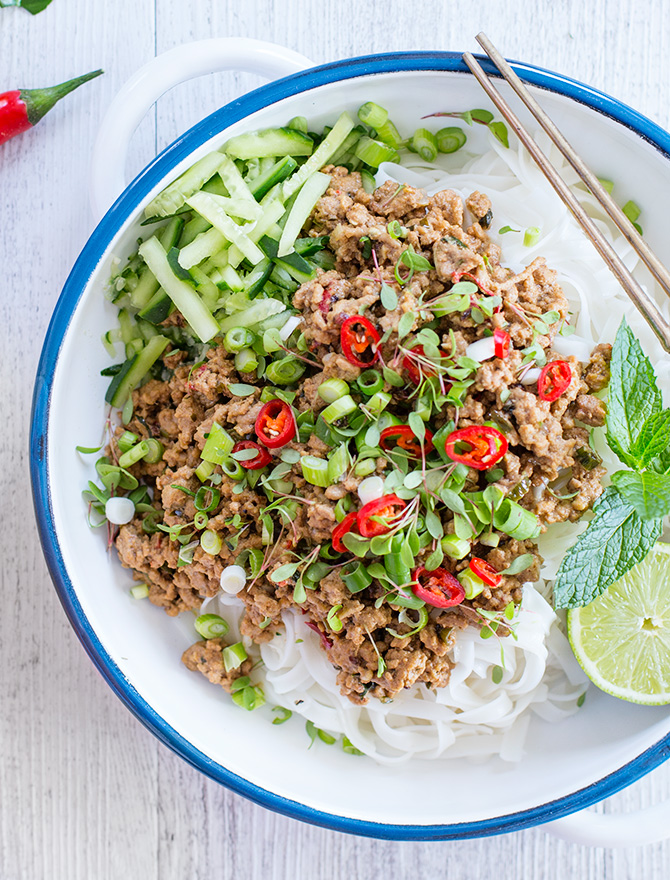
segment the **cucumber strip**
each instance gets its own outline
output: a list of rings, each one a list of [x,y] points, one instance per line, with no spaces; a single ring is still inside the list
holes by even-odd
[[[263,289],[272,272],[273,265],[270,259],[266,258],[253,269],[245,278],[245,285],[247,296],[251,299],[255,298]]]
[[[182,208],[189,197],[201,189],[208,180],[213,177],[223,163],[225,158],[221,152],[213,152],[205,156],[174,181],[149,203],[145,210],[145,217],[167,216],[175,213]]]
[[[270,168],[261,174],[249,183],[249,189],[253,196],[259,201],[275,186],[284,181],[297,167],[297,162],[290,156],[285,156],[276,163],[272,163]]]
[[[126,309],[120,309],[118,313],[119,326],[120,330],[120,340],[126,345],[139,338],[140,334],[138,329],[132,317]]]
[[[137,284],[131,294],[130,302],[133,307],[140,310],[146,307],[158,291],[159,285],[155,277],[145,264]],[[178,241],[184,227],[184,220],[179,217],[173,217],[165,226],[155,233],[165,250],[169,251]]]
[[[315,276],[315,271],[312,265],[301,256],[295,252],[281,257],[278,256],[278,243],[266,235],[259,243],[260,247],[263,249],[267,256],[275,261],[276,266],[281,268],[286,272],[294,279],[300,283],[310,280]]]
[[[154,325],[142,319],[138,316],[137,321],[138,328],[143,338],[147,342],[157,335],[159,335],[159,332]]]
[[[220,291],[216,284],[211,280],[201,268],[195,266],[189,271],[197,286],[197,290],[206,306],[210,311],[214,311],[217,307],[220,296]]]
[[[286,306],[278,300],[272,299],[263,299],[255,302],[247,308],[223,319],[220,324],[221,332],[225,333],[229,330],[238,327],[251,327],[270,317],[286,310]]]
[[[229,265],[220,268],[221,279],[231,290],[235,291],[244,290],[246,286],[245,282],[233,267]]]
[[[166,348],[170,341],[165,337],[157,335],[147,342],[146,346],[138,353],[124,363],[121,369],[111,380],[104,399],[114,407],[121,408],[128,399],[133,389],[137,387],[141,381]]]
[[[245,159],[285,156],[311,156],[314,146],[312,139],[306,134],[290,129],[282,128],[280,129],[269,129],[254,133],[240,135],[231,139],[224,147],[225,153],[232,158]]]
[[[262,213],[262,209],[256,201],[252,201],[232,198],[225,196],[210,193],[211,198],[219,205],[222,210],[232,217],[248,221],[258,220]]]
[[[252,242],[256,243],[274,227],[277,221],[284,214],[284,207],[281,201],[276,200],[264,205],[263,215],[247,233]],[[233,244],[228,250],[229,263],[236,269],[244,258],[244,254]]]
[[[228,193],[233,201],[243,203],[249,206],[249,211],[254,211],[254,215],[250,217],[238,213],[237,215],[246,219],[257,219],[261,214],[256,200],[249,187],[243,178],[234,162],[228,156],[224,156],[225,160],[219,169],[218,173],[228,191]]]
[[[212,195],[201,192],[193,194],[187,201],[189,205],[212,224],[229,241],[237,246],[244,256],[254,265],[260,262],[263,258],[263,253],[249,237],[244,229],[233,221],[220,207]]]
[[[161,324],[169,315],[174,308],[173,302],[164,290],[159,289],[154,295],[149,302],[139,313],[139,317],[145,321],[153,325]]]
[[[342,143],[341,147],[331,156],[330,162],[334,165],[341,164],[341,159],[347,155],[354,148],[361,136],[362,132],[359,131],[359,127],[357,125],[347,136]]]
[[[303,165],[289,178],[281,186],[285,200],[298,190],[312,174],[327,164],[330,159],[340,148],[346,138],[354,127],[354,122],[345,110],[340,116],[333,128],[324,139],[317,149]]]
[[[329,238],[326,234],[321,236],[301,238],[295,241],[294,246],[296,252],[304,257],[311,256],[321,251],[327,247],[329,242]]]
[[[138,249],[160,284],[198,336],[202,342],[206,342],[213,337],[219,334],[219,328],[215,319],[194,290],[188,283],[177,278],[169,266],[166,253],[160,242],[154,237],[143,243]]]
[[[285,311],[269,317],[260,322],[257,327],[257,331],[261,333],[274,328],[281,329],[292,316],[297,313],[290,309],[286,309]]]
[[[210,224],[203,218],[196,214],[189,221],[185,223],[182,233],[179,239],[178,246],[180,250],[189,245],[200,234],[211,228]]]
[[[291,277],[287,271],[278,264],[274,262],[271,276],[271,280],[279,286],[283,290],[287,290],[293,292],[297,289],[298,285]]]
[[[327,190],[331,180],[331,176],[317,171],[308,178],[301,188],[288,216],[279,242],[278,257],[286,256],[294,251],[294,244],[307,220],[311,214],[317,202]]]
[[[180,250],[179,259],[179,264],[185,269],[190,269],[207,259],[225,247],[227,242],[225,238],[218,230],[210,226],[210,228],[196,236],[192,241]]]

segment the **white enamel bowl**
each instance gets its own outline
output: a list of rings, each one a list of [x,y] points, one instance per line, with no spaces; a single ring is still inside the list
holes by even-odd
[[[31,457],[35,503],[45,555],[63,606],[90,657],[121,699],[161,740],[204,773],[261,804],[302,820],[357,834],[400,839],[437,839],[487,836],[564,818],[552,830],[572,839],[608,845],[642,842],[670,835],[667,806],[628,818],[577,812],[624,787],[664,761],[670,746],[670,714],[667,708],[644,708],[620,702],[593,689],[581,712],[560,725],[532,724],[526,757],[517,767],[452,761],[416,761],[390,769],[325,746],[307,751],[302,724],[273,726],[262,712],[244,713],[219,690],[181,665],[180,654],[192,641],[192,623],[172,619],[148,603],[129,599],[130,576],[108,552],[100,533],[88,528],[80,494],[89,473],[73,445],[95,445],[103,432],[105,379],[98,374],[107,361],[99,336],[113,324],[113,310],[102,296],[114,256],[124,257],[134,248],[145,204],[170,180],[201,156],[238,132],[287,123],[292,116],[305,115],[316,129],[371,98],[387,108],[402,131],[413,131],[422,116],[438,109],[464,110],[487,105],[479,87],[455,53],[410,53],[352,59],[316,68],[296,53],[253,41],[221,40],[182,47],[154,61],[126,86],[104,123],[95,156],[93,198],[98,209],[106,207],[120,189],[127,141],[146,108],[167,88],[184,79],[216,69],[235,67],[283,77],[212,114],[169,147],[123,192],[95,229],[66,283],[47,334],[35,387]],[[645,205],[645,226],[650,244],[662,253],[667,226],[670,137],[650,121],[608,97],[547,71],[516,65],[545,108],[597,173],[617,181],[618,192]]]

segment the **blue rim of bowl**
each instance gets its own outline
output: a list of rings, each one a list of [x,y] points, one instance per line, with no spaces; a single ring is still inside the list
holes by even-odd
[[[47,438],[52,381],[62,343],[73,314],[96,266],[115,234],[145,195],[180,161],[212,137],[243,118],[285,98],[339,81],[370,75],[414,71],[445,71],[471,75],[458,52],[409,52],[357,57],[311,68],[259,88],[214,112],[171,144],[135,178],[102,219],[79,256],[65,284],[48,328],[38,368],[32,406],[30,452],[33,499],[41,543],[51,576],[69,621],[98,670],[133,714],[166,745],[201,772],[256,803],[296,819],[346,833],[392,840],[460,839],[487,836],[519,830],[553,820],[585,808],[625,788],[670,757],[670,734],[617,770],[594,783],[571,794],[527,810],[476,821],[442,825],[387,824],[323,812],[264,789],[227,770],[196,749],[158,715],[128,681],[99,641],[80,605],[63,560],[55,528],[49,487]],[[551,71],[514,61],[513,67],[524,82],[565,96],[621,123],[670,158],[670,135],[643,115],[603,93]],[[489,75],[499,76],[489,59],[477,56]]]

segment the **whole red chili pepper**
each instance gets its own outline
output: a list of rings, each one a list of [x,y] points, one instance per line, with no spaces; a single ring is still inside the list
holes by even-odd
[[[257,450],[258,454],[254,458],[238,461],[243,468],[251,470],[261,469],[272,461],[270,453],[256,442],[249,440],[244,440],[237,442],[233,447],[232,454],[240,451],[250,449]]]
[[[84,83],[102,74],[103,70],[98,70],[51,87],[40,89],[24,89],[10,91],[0,94],[0,144],[36,125],[43,116],[63,97]]]
[[[543,400],[552,402],[558,399],[570,385],[572,380],[572,372],[569,363],[565,361],[559,360],[548,363],[542,370],[538,379],[538,396]]]
[[[377,347],[380,340],[380,335],[370,320],[363,316],[355,315],[347,318],[342,324],[340,336],[342,351],[348,361],[354,365],[363,368],[371,365],[376,359],[378,354]]]
[[[472,557],[469,563],[469,567],[475,575],[476,575],[486,584],[495,588],[499,586],[502,581],[502,577],[497,570],[487,561],[477,557]]]
[[[255,430],[259,440],[268,448],[277,448],[283,446],[291,440],[296,434],[296,423],[292,409],[285,401],[275,398],[264,404],[257,417],[255,424]]]
[[[397,425],[395,426],[390,426],[382,430],[380,436],[380,447],[386,451],[390,451],[398,447],[406,451],[412,456],[416,458],[420,458],[422,454],[422,448],[421,443],[412,430],[409,425]],[[432,433],[426,428],[423,447],[425,455],[432,451],[434,447],[432,439]]]
[[[446,608],[455,606],[461,603],[465,597],[465,591],[458,579],[444,568],[440,568],[430,571],[421,565],[413,571],[412,578],[412,590],[417,597],[433,607]]]
[[[393,493],[368,502],[358,511],[357,518],[358,530],[363,537],[369,538],[388,533],[406,506],[406,502]]]
[[[508,449],[508,442],[505,436],[498,430],[489,426],[472,426],[454,431],[447,437],[445,444],[446,454],[454,461],[464,464],[477,470],[486,470],[490,468],[504,456]],[[469,449],[463,449],[462,446],[469,446]]]

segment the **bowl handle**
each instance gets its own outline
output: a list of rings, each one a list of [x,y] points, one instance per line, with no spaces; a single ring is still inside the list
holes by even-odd
[[[165,91],[190,79],[222,70],[237,70],[259,74],[271,79],[287,76],[313,66],[313,62],[304,56],[287,48],[269,42],[245,38],[214,38],[181,45],[154,58],[136,72],[123,86],[112,102],[102,122],[93,150],[90,177],[90,197],[94,217],[99,220],[125,187],[125,162],[131,137],[145,114]]]
[[[573,843],[611,848],[633,847],[659,842],[670,838],[670,799],[655,805],[628,813],[596,813],[589,810],[583,810],[546,824],[542,827],[553,835]]]

